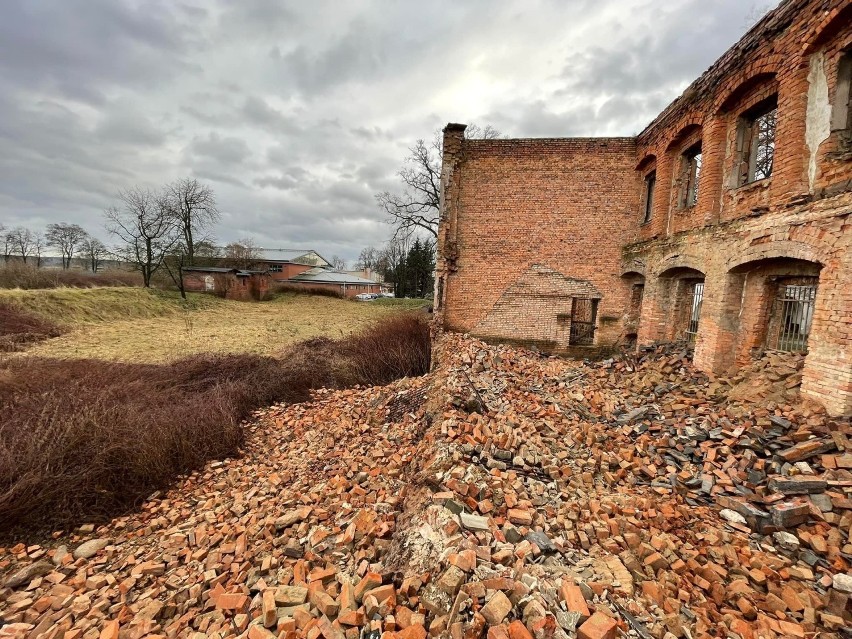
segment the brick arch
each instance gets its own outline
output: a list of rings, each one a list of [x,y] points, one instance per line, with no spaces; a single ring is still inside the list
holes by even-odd
[[[660,260],[655,271],[657,277],[663,277],[666,272],[678,269],[689,269],[697,271],[706,276],[706,268],[701,259],[694,255],[672,254]]]
[[[640,162],[636,165],[635,170],[640,172],[645,170],[657,161],[657,156],[653,153],[646,153]]]
[[[790,241],[777,241],[772,243],[754,245],[736,253],[726,262],[726,270],[730,271],[748,263],[768,259],[786,258],[801,260],[815,263],[825,266],[826,259],[822,251],[815,247],[804,242]]]
[[[713,113],[722,114],[730,110],[741,99],[756,87],[776,81],[778,64],[770,58],[766,58],[746,67],[740,72],[732,76],[725,84],[717,95],[713,105]]]
[[[669,138],[665,148],[665,153],[670,154],[676,152],[681,144],[686,140],[697,133],[701,135],[703,128],[703,114],[695,114],[681,123],[675,134]]]
[[[807,43],[802,52],[802,57],[806,58],[839,35],[841,35],[845,27],[852,22],[852,4],[849,4],[841,9],[835,9],[827,13],[823,20],[815,26],[811,32],[805,35],[804,39]]]
[[[636,274],[644,277],[646,274],[646,264],[643,260],[634,258],[627,261],[623,262],[620,275],[621,277],[625,277]]]

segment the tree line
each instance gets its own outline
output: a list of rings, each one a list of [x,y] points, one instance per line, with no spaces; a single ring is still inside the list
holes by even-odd
[[[12,259],[18,259],[25,264],[34,264],[38,269],[42,266],[45,248],[54,248],[60,253],[63,269],[69,269],[74,257],[85,260],[89,269],[96,273],[110,252],[102,241],[86,232],[81,226],[64,222],[48,224],[44,233],[36,233],[21,225],[8,230],[0,223],[0,240],[3,246],[2,256],[6,264]]]
[[[368,270],[380,274],[384,282],[393,283],[396,297],[428,297],[433,291],[433,276],[435,265],[435,240],[421,238],[415,235],[401,236],[390,239],[385,245],[378,249],[372,246],[365,247],[361,252],[355,266],[356,270]]]
[[[9,229],[0,224],[0,239],[3,245],[3,258],[7,264],[12,258],[40,269],[46,248],[53,248],[60,254],[62,269],[70,269],[74,259],[83,259],[91,272],[97,272],[108,258],[119,261],[141,273],[144,287],[150,287],[156,274],[164,271],[185,297],[180,269],[194,265],[230,264],[238,268],[256,261],[260,251],[252,241],[247,239],[232,243],[221,249],[217,247],[211,232],[220,215],[212,188],[192,178],[184,178],[168,184],[157,190],[139,187],[118,191],[116,205],[110,206],[104,213],[106,231],[116,241],[112,249],[77,224],[64,222],[49,224],[42,235],[22,226]]]

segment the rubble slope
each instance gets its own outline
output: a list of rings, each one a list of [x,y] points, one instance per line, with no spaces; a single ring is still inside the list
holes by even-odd
[[[382,387],[318,393],[312,403],[272,407],[257,414],[244,456],[213,463],[111,524],[57,535],[52,544],[0,547],[2,637],[302,637],[336,639],[363,637],[528,639],[556,637],[609,638],[624,632],[637,637],[840,637],[850,624],[852,500],[852,458],[846,422],[830,421],[817,408],[797,402],[797,359],[770,354],[748,375],[714,382],[693,370],[682,352],[664,350],[595,363],[571,362],[453,334],[437,339],[434,373]]]

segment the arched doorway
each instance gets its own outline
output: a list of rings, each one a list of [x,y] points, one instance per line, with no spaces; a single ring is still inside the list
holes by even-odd
[[[626,290],[625,293],[627,301],[627,306],[625,310],[623,327],[624,342],[628,345],[633,345],[636,343],[642,312],[642,304],[644,299],[645,285],[645,278],[643,274],[635,271],[629,271],[622,274],[621,278]]]
[[[726,366],[745,364],[765,351],[807,352],[814,319],[819,288],[820,264],[809,260],[783,257],[773,257],[744,262],[730,269],[727,276],[721,326],[730,332],[730,341],[735,347],[722,357]]]
[[[659,274],[660,301],[665,321],[662,338],[667,341],[683,341],[690,345],[694,345],[700,332],[701,313],[703,304],[705,273],[694,268],[682,266],[669,268]]]

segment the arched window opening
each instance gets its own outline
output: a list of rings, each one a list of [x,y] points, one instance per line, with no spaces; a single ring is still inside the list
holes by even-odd
[[[777,117],[777,96],[773,96],[761,102],[742,114],[739,119],[737,143],[737,152],[739,160],[739,166],[736,174],[738,186],[769,178],[773,172]]]
[[[832,107],[832,131],[841,131],[842,141],[847,146],[852,146],[852,49],[848,49],[841,54],[838,64],[834,105]]]
[[[653,213],[654,199],[654,195],[656,184],[656,171],[654,170],[645,175],[643,191],[643,224],[650,222]]]
[[[702,146],[700,141],[688,148],[681,154],[681,172],[679,202],[679,208],[692,208],[697,204],[698,198],[699,181],[702,162]]]

